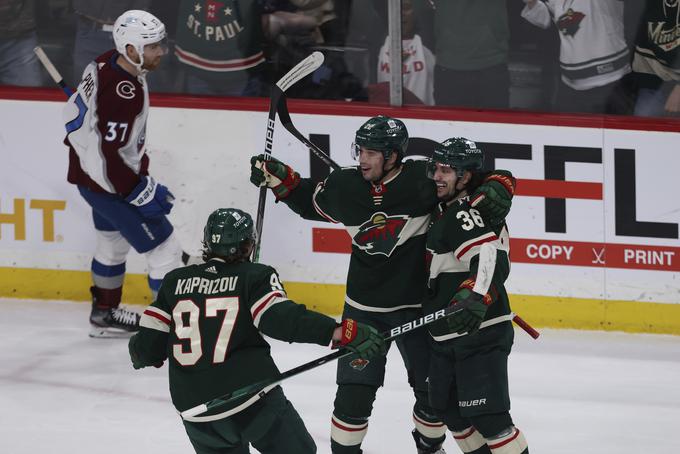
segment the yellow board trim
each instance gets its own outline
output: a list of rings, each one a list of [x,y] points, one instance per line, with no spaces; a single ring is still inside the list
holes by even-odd
[[[562,328],[653,333],[680,335],[680,304],[672,304],[594,299],[568,298],[545,296],[511,295],[512,309],[534,327]],[[90,301],[89,288],[91,284],[90,272],[79,271],[35,269],[0,267],[0,297],[59,300]],[[284,282],[285,287],[290,298],[299,303],[305,304],[308,308],[331,315],[341,314],[345,293],[345,286],[338,284],[323,284],[296,282]],[[126,274],[123,301],[127,304],[149,305],[151,301],[146,276],[138,274]]]

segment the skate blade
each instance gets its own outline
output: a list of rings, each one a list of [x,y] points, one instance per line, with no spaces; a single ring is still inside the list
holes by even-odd
[[[94,338],[129,338],[137,332],[135,331],[127,331],[119,329],[106,327],[101,327],[91,326],[89,337]]]

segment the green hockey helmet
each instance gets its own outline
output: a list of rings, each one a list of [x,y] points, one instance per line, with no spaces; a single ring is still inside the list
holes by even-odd
[[[257,235],[256,234],[252,217],[247,213],[241,210],[234,208],[220,208],[211,213],[206,223],[204,230],[204,248],[207,253],[220,256],[227,256],[238,255],[243,250],[244,242],[249,241],[255,241]]]
[[[399,159],[404,157],[408,144],[409,139],[408,132],[405,125],[401,120],[389,117],[383,115],[379,115],[370,119],[366,122],[356,131],[355,140],[352,147],[352,157],[358,161],[361,147],[382,152],[385,160],[389,159],[392,153],[396,151]]]
[[[428,161],[427,170],[427,176],[433,180],[437,162],[455,169],[459,178],[462,177],[465,171],[478,171],[482,169],[484,156],[482,150],[478,148],[475,142],[461,137],[448,139],[435,146],[432,156]]]

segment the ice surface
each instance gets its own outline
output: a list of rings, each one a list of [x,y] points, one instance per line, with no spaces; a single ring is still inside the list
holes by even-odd
[[[147,368],[136,372],[129,363],[126,339],[90,339],[87,334],[89,305],[80,303],[1,299],[0,308],[0,454],[46,453],[83,454],[189,453],[193,451],[168,396],[166,369]],[[514,422],[526,435],[532,454],[633,454],[680,453],[680,353],[680,337],[599,332],[543,330],[540,340],[534,341],[518,329],[509,369]],[[394,348],[389,357],[386,384],[379,392],[364,445],[365,454],[415,453],[410,432],[412,399],[400,358]],[[321,453],[329,453],[329,421],[335,389],[335,366],[328,364],[283,382],[284,391],[303,417]],[[280,369],[285,370],[328,353],[324,347],[288,344],[272,340],[272,350]],[[444,445],[449,454],[461,452],[450,438]]]

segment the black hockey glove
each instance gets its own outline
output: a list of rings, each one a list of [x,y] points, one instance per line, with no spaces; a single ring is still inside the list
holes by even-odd
[[[467,288],[461,288],[454,296],[451,304],[454,308],[459,310],[446,318],[447,323],[451,332],[455,332],[459,334],[467,333],[472,334],[478,330],[480,325],[484,319],[488,307],[484,301],[484,296]]]
[[[515,189],[516,181],[510,172],[502,170],[496,170],[485,178],[483,182],[477,189],[470,199],[470,205],[480,211],[481,216],[492,226],[500,225],[508,214],[510,210]]]

